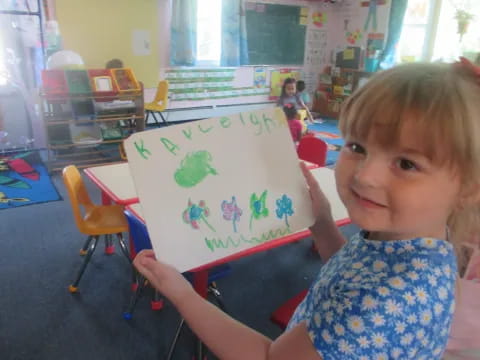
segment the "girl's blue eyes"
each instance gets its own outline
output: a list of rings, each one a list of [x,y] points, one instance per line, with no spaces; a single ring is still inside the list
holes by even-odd
[[[404,158],[399,158],[399,159],[395,161],[396,166],[402,170],[406,171],[410,171],[417,170],[419,169],[417,165],[412,161],[408,159]],[[351,152],[359,154],[366,154],[366,152],[365,148],[357,143],[347,143],[346,146]]]

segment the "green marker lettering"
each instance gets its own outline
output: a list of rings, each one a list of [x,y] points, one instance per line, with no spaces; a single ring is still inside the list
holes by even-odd
[[[174,152],[177,150],[180,150],[180,147],[168,139],[162,137],[160,140],[167,150],[173,154],[174,155],[178,155]]]
[[[235,239],[231,236],[227,236],[226,238],[222,238],[218,237],[210,238],[205,237],[204,240],[207,247],[213,252],[218,249],[223,249],[236,248],[243,244],[254,245],[259,244],[291,234],[291,231],[289,227],[267,231],[263,233],[258,236],[246,237],[241,233],[238,238]]]
[[[249,117],[250,119],[251,124],[256,126],[258,130],[255,134],[255,135],[259,135],[262,134],[263,130],[263,127],[261,122],[256,115],[256,114],[251,113]]]
[[[239,114],[240,120],[241,121],[243,125],[245,125],[245,121],[242,114],[241,113]]]
[[[185,130],[182,130],[182,131],[186,138],[189,138],[187,139],[191,140],[192,132],[191,128],[189,126],[187,130],[183,129]]]
[[[270,122],[273,127],[276,127],[275,121],[271,118],[268,117],[264,114],[262,114],[264,124],[267,131],[268,132],[270,133],[270,126],[269,124]]]
[[[227,117],[221,117],[220,120],[220,124],[223,128],[227,128],[230,127],[231,123],[231,120]]]
[[[198,127],[200,131],[204,133],[207,133],[214,127],[212,126],[207,129],[206,130],[202,128],[201,124],[199,124]]]
[[[137,142],[134,142],[134,145],[136,149],[142,158],[148,160],[148,156],[147,156],[144,154],[151,155],[151,152],[147,149],[144,146],[144,141],[142,138],[140,141],[140,145],[137,144]]]

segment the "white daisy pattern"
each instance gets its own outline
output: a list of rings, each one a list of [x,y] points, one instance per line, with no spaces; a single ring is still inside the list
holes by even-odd
[[[297,308],[289,323],[287,331],[302,322],[306,324],[309,337],[323,360],[350,358],[361,359],[427,359],[440,360],[446,346],[454,305],[456,261],[452,245],[445,241],[432,238],[419,238],[395,241],[368,240],[364,231],[352,237],[321,269],[305,298]]]

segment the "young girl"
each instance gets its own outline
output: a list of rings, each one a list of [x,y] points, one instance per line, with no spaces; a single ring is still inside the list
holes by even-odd
[[[285,333],[273,341],[234,320],[196,294],[188,282],[170,266],[156,261],[151,251],[141,252],[134,261],[135,266],[176,306],[191,328],[220,359],[286,359],[290,360],[373,359],[441,359],[448,337],[454,304],[457,263],[453,245],[469,233],[471,224],[478,223],[480,187],[480,81],[469,65],[411,64],[394,68],[376,75],[345,102],[340,117],[340,128],[347,144],[342,149],[335,171],[338,192],[353,223],[364,229],[346,242],[332,220],[329,206],[317,182],[302,163],[302,168],[311,193],[313,208],[316,220],[310,229],[324,264],[304,300],[296,310]]]
[[[303,110],[305,111],[310,122],[313,123],[313,118],[308,108],[297,93],[296,84],[296,80],[293,78],[287,78],[284,82],[282,88],[281,94],[278,100],[277,104],[282,107],[287,104],[291,104],[298,110]]]
[[[290,131],[294,142],[297,143],[299,142],[302,136],[303,132],[303,128],[302,123],[299,119],[299,115],[298,112],[292,104],[288,104],[284,105],[283,110],[287,118]]]

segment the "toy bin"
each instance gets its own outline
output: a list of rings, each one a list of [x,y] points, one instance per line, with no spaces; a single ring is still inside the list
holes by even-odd
[[[94,120],[96,117],[94,104],[92,99],[72,99],[71,103],[73,116],[75,120]]]
[[[111,101],[110,97],[115,97],[118,93],[118,89],[117,85],[112,76],[112,74],[109,69],[88,69],[88,75],[90,79],[91,86],[96,101]]]
[[[63,70],[43,70],[41,75],[42,81],[43,90],[45,94],[47,99],[52,99],[56,97],[64,96],[68,93],[68,89],[65,74]]]
[[[90,80],[87,71],[83,70],[65,70],[65,74],[69,91],[70,94],[75,95],[84,95],[91,94],[92,90],[90,84]]]
[[[118,68],[116,69],[110,69],[112,76],[120,94],[125,94],[137,92],[141,90],[140,86],[134,75],[133,71],[129,68]]]

